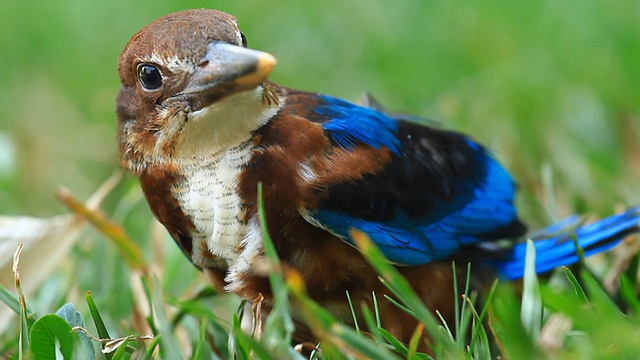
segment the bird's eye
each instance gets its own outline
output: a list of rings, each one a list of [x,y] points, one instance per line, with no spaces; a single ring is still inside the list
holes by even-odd
[[[142,64],[138,66],[138,76],[139,80],[143,87],[147,90],[156,90],[160,88],[163,84],[162,80],[162,76],[158,68],[152,65],[146,64]]]
[[[242,46],[246,48],[247,46],[247,40],[245,36],[242,32],[240,32],[241,36],[242,44]]]

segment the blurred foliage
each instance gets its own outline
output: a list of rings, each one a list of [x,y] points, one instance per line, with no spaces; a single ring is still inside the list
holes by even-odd
[[[465,2],[411,0],[399,1],[368,0],[305,2],[286,0],[259,1],[158,1],[2,0],[0,8],[0,214],[56,215],[67,210],[52,195],[59,184],[70,188],[79,199],[86,199],[117,167],[114,102],[119,86],[117,59],[126,42],[141,27],[163,14],[189,8],[217,8],[236,15],[251,47],[270,52],[279,60],[271,79],[282,85],[325,93],[355,101],[367,90],[389,108],[435,120],[447,127],[465,132],[492,148],[520,184],[520,216],[537,229],[559,215],[577,212],[607,214],[621,204],[639,203],[640,149],[640,2],[611,0],[513,2],[508,0]],[[93,292],[107,327],[125,335],[132,324],[120,322],[141,313],[136,274],[131,273],[113,246],[94,232],[88,232],[58,271],[54,272],[29,303],[41,313],[53,312],[69,300],[79,306],[86,290]],[[152,296],[175,305],[201,291],[199,276],[162,229],[153,224],[135,179],[127,178],[102,207],[139,244],[163,291]],[[201,325],[198,319],[186,319],[184,326],[197,334]],[[543,167],[552,170],[553,188],[542,182]],[[215,299],[208,301],[227,310],[238,305]],[[0,335],[10,340],[16,333]],[[219,314],[208,314],[209,321]]]

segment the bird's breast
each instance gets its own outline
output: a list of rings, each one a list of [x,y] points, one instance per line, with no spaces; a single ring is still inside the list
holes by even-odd
[[[180,205],[183,212],[191,221],[194,226],[194,230],[192,234],[193,246],[192,260],[196,265],[207,267],[206,261],[209,257],[207,251],[227,260],[229,266],[236,262],[241,251],[241,242],[247,235],[248,225],[243,216],[244,212],[241,199],[237,190],[238,179],[243,166],[247,164],[251,158],[253,149],[252,143],[247,141],[239,145],[209,156],[202,156],[192,159],[181,167],[181,172],[184,176],[171,187],[171,192]]]

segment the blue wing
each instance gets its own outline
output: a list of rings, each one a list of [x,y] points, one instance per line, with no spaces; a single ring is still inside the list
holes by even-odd
[[[463,135],[392,118],[374,109],[359,106],[327,96],[321,96],[316,102],[313,120],[320,123],[336,148],[343,149],[342,155],[328,154],[329,162],[336,156],[349,156],[349,152],[359,146],[381,154],[388,154],[389,161],[378,171],[360,174],[345,182],[322,184],[319,205],[301,210],[306,220],[350,242],[349,231],[352,227],[365,232],[390,260],[399,264],[416,265],[450,257],[461,248],[479,243],[522,234],[525,228],[517,219],[513,203],[515,188],[512,178],[504,169],[484,148]],[[347,171],[336,164],[334,171]]]

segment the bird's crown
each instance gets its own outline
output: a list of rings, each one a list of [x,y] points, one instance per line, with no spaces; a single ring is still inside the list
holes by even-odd
[[[137,65],[142,62],[157,62],[169,66],[173,63],[176,67],[188,65],[195,66],[203,59],[207,51],[208,44],[217,41],[242,46],[246,46],[244,38],[237,26],[237,21],[235,17],[221,11],[204,9],[189,10],[168,14],[150,23],[135,34],[129,41],[122,52],[119,62],[118,70],[123,86],[133,86],[136,79]]]

